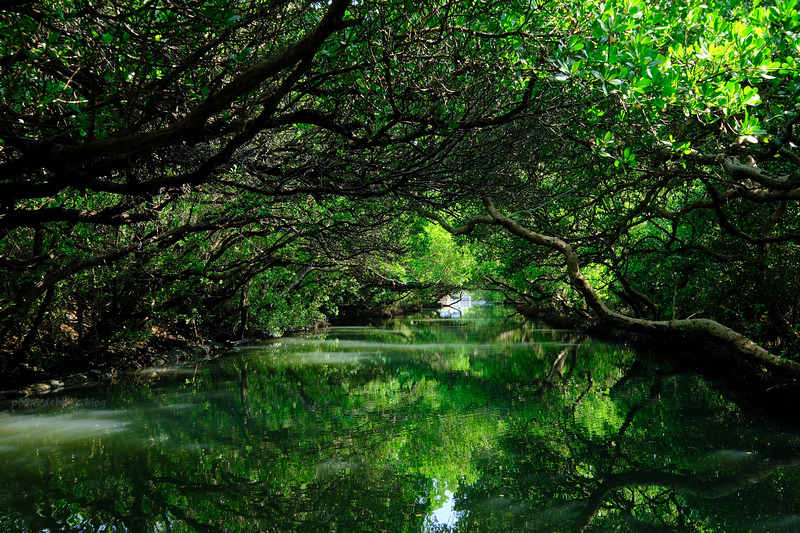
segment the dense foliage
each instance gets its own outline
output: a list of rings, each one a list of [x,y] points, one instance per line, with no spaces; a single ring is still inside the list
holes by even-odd
[[[510,270],[513,288],[531,299],[552,294],[555,282],[568,281],[577,296],[609,321],[630,329],[674,331],[674,325],[725,341],[736,336],[731,330],[717,327],[722,323],[783,355],[797,355],[799,314],[796,268],[798,261],[797,200],[800,159],[796,151],[800,80],[797,67],[800,19],[794,2],[755,4],[733,2],[650,4],[642,2],[582,3],[576,18],[591,21],[584,27],[570,23],[569,36],[551,55],[567,91],[598,95],[595,100],[584,96],[581,108],[553,133],[561,142],[541,152],[538,178],[529,192],[533,199],[521,204],[518,198],[492,198],[501,213],[471,220],[529,232],[551,255],[524,249]],[[752,355],[759,350],[739,338],[725,346]],[[630,317],[649,320],[625,320],[604,303]]]
[[[700,1],[404,2],[386,0],[258,3],[238,1],[0,2],[0,315],[4,371],[70,362],[97,346],[122,346],[162,332],[194,336],[278,333],[323,320],[346,307],[376,308],[427,303],[459,287],[499,288],[529,305],[555,301],[562,310],[584,307],[622,327],[647,325],[689,319],[681,328],[706,332],[725,326],[717,340],[734,330],[774,352],[792,356],[798,351],[800,283],[793,269],[798,262],[798,69],[800,20],[794,0],[760,2]],[[472,240],[453,239],[434,224],[451,229],[467,221]],[[743,353],[767,353],[736,336]],[[520,240],[513,225],[545,240]]]

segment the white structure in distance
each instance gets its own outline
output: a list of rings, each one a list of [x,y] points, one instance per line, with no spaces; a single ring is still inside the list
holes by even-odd
[[[473,301],[469,293],[460,293],[444,296],[439,302],[442,306],[437,312],[441,318],[461,318],[466,311],[473,306],[478,305],[484,305],[487,303],[483,300],[477,301]]]

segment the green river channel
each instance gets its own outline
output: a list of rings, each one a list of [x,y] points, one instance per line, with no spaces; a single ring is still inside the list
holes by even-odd
[[[571,331],[548,329],[509,315],[507,308],[475,306],[452,318],[442,318],[435,312],[356,327],[341,327],[237,349],[218,359],[197,364],[145,370],[99,386],[70,390],[0,405],[0,531],[396,532],[643,531],[779,532],[800,530],[800,427],[770,420],[734,403],[723,386],[626,347],[595,341]]]

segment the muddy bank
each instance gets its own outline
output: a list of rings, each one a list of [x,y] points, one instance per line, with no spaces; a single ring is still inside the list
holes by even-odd
[[[38,380],[32,376],[26,381],[21,381],[14,387],[10,387],[6,390],[0,391],[0,401],[16,400],[36,395],[47,394],[71,388],[89,385],[112,379],[121,374],[146,368],[157,367],[179,363],[190,363],[211,359],[220,355],[229,350],[230,346],[212,341],[208,341],[201,344],[177,346],[161,352],[152,352],[130,353],[123,356],[117,361],[111,362],[92,368],[59,377],[40,376]]]

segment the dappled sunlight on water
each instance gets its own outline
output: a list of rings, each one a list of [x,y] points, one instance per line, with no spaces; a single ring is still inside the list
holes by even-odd
[[[273,361],[292,364],[314,365],[325,364],[345,364],[368,361],[380,356],[382,352],[376,351],[360,351],[348,352],[326,351],[293,351],[290,353],[286,353],[281,350],[277,352],[273,351],[268,352],[261,349],[251,349],[244,352],[253,357],[261,356],[271,358]],[[302,344],[303,348],[308,344]]]
[[[94,410],[71,413],[59,414],[27,414],[13,413],[0,415],[0,447],[35,445],[42,442],[49,441],[56,445],[61,443],[79,441],[126,430],[126,422],[119,412]]]

